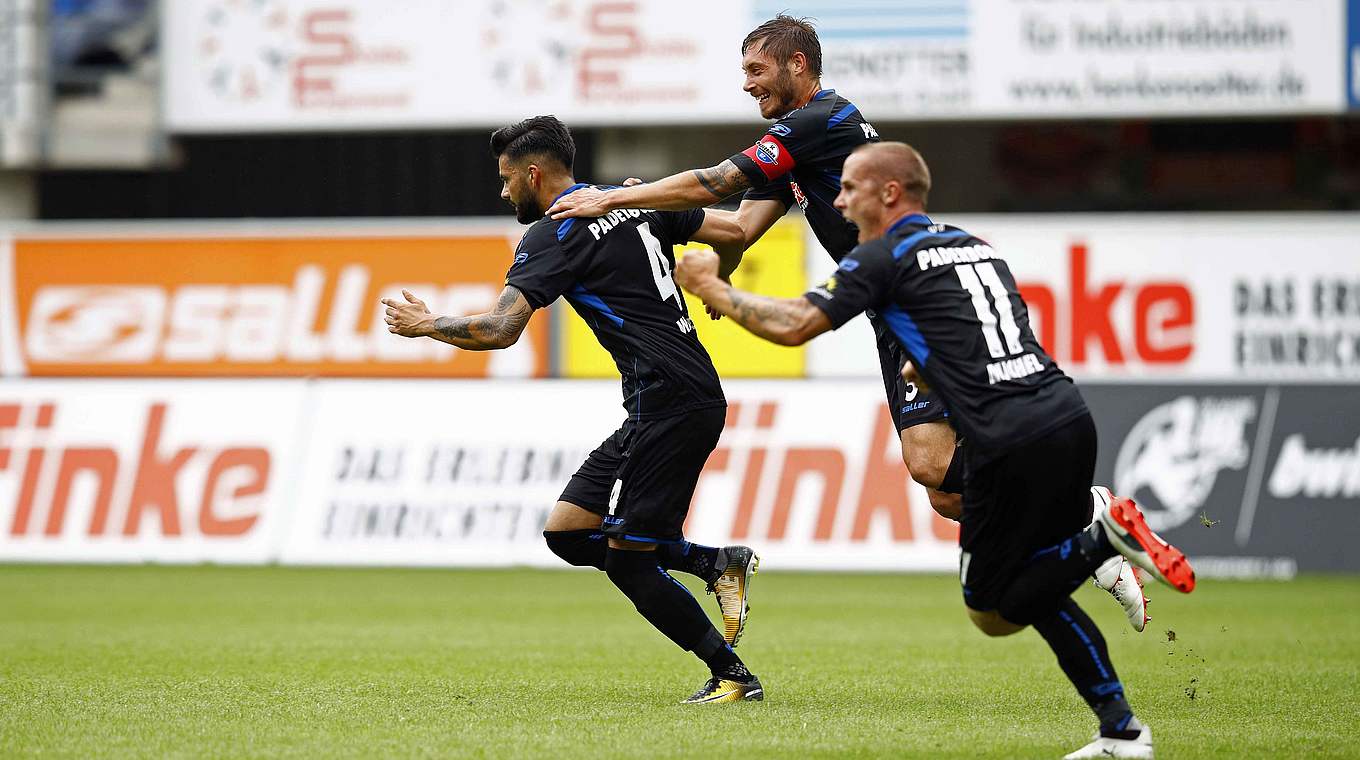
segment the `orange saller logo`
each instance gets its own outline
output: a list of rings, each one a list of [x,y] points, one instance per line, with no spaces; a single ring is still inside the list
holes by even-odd
[[[283,375],[521,377],[542,376],[546,371],[547,319],[532,320],[522,341],[502,352],[466,352],[436,341],[404,339],[389,333],[382,319],[382,297],[399,297],[402,287],[417,293],[437,312],[456,316],[492,308],[512,252],[506,237],[449,237],[443,238],[262,238],[85,240],[16,240],[15,269],[23,352],[31,375]]]

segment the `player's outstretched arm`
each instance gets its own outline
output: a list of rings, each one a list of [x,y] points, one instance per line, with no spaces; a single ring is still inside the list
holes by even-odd
[[[381,302],[387,307],[385,319],[391,333],[407,337],[428,337],[468,350],[487,350],[502,349],[514,344],[522,333],[533,311],[521,292],[513,286],[506,285],[491,312],[462,317],[434,316],[428,309],[425,303],[406,290],[402,291],[405,302],[389,298]]]
[[[695,251],[687,254],[676,267],[675,279],[688,291],[694,294],[719,313],[730,317],[751,332],[774,343],[791,346],[800,345],[831,329],[832,325],[826,314],[805,298],[782,299],[756,295],[737,289],[718,277],[719,255],[709,251]]]
[[[736,250],[744,242],[744,233],[735,213],[713,209],[705,209],[703,221],[698,229],[690,235],[692,240],[712,246],[717,250]]]
[[[717,166],[678,173],[657,181],[604,191],[591,187],[582,188],[562,197],[548,209],[548,214],[554,219],[573,217],[599,217],[612,210],[623,208],[641,208],[678,211],[705,207],[750,187],[751,181],[729,158]]]

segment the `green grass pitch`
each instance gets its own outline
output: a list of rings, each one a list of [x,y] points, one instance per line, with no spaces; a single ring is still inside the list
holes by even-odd
[[[706,670],[651,629],[598,572],[162,567],[0,566],[0,757],[461,757],[502,758],[779,757],[1055,758],[1087,742],[1095,723],[1034,632],[989,641],[965,620],[956,581],[948,576],[764,573],[755,580],[752,617],[739,651],[768,688],[766,702],[719,706],[675,705],[703,682]],[[1360,747],[1351,734],[1360,711],[1360,578],[1310,577],[1287,583],[1205,581],[1191,597],[1153,587],[1150,630],[1134,635],[1114,601],[1092,588],[1079,591],[1079,600],[1103,628],[1135,711],[1152,726],[1159,758],[1246,757],[1356,757]]]

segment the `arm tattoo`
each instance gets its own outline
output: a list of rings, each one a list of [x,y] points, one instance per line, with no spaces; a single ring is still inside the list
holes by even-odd
[[[731,285],[727,285],[725,292],[731,304],[730,310],[723,309],[733,319],[755,335],[782,345],[799,345],[821,331],[813,328],[817,308],[805,298],[790,299],[766,297],[740,291]]]
[[[492,312],[466,317],[439,317],[434,324],[434,330],[444,341],[465,349],[482,350],[506,347],[514,342],[522,332],[533,310],[517,288],[507,285],[500,295]]]
[[[749,178],[729,159],[718,165],[707,169],[693,170],[693,174],[704,189],[720,200],[751,186]]]

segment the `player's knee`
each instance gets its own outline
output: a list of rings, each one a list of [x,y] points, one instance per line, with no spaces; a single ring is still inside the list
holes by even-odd
[[[1005,619],[1003,615],[995,610],[985,612],[968,609],[969,618],[977,628],[989,637],[1001,637],[1008,636],[1023,630],[1024,626],[1012,623]]]
[[[657,563],[655,553],[610,548],[605,556],[604,569],[608,578],[617,587],[643,612],[657,600],[654,587],[663,572]]]
[[[927,493],[931,506],[940,516],[950,520],[957,521],[961,520],[962,506],[961,494],[953,493],[948,493],[935,489],[928,489]]]
[[[606,543],[603,535],[596,529],[575,530],[544,531],[543,535],[548,548],[555,554],[572,566],[593,567],[602,570],[606,570]]]
[[[940,466],[934,453],[922,447],[908,445],[903,448],[903,461],[914,481],[927,488],[938,488],[941,484],[947,467]]]

